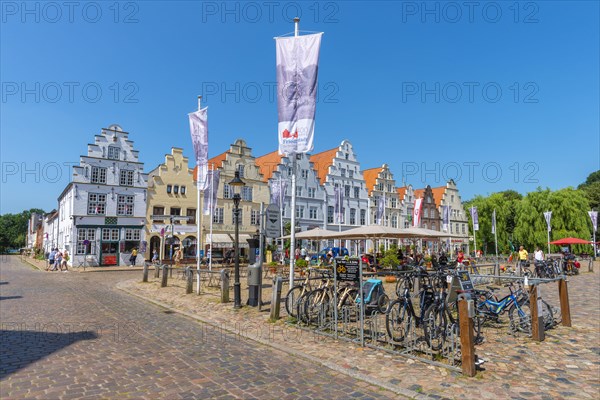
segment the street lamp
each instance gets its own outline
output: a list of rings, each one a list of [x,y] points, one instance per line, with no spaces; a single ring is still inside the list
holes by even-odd
[[[239,262],[239,213],[240,211],[239,206],[241,197],[235,188],[245,186],[245,182],[240,179],[239,171],[235,171],[234,179],[229,184],[233,189],[234,192],[233,197],[234,207],[233,211],[235,228],[234,253],[234,308],[241,308],[241,290],[240,285]]]

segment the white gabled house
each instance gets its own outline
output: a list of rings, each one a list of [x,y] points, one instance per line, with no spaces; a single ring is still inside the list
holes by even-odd
[[[139,162],[138,151],[133,148],[133,142],[128,139],[129,134],[117,125],[112,125],[108,128],[103,128],[100,134],[95,136],[94,144],[88,144],[88,153],[80,158],[80,165],[74,166],[72,179],[58,198],[57,244],[59,248],[68,250],[71,255],[70,264],[77,265],[84,263],[100,265],[129,265],[129,258],[134,247],[140,249],[136,264],[143,263],[143,254],[147,245],[145,236],[146,204],[148,177],[143,171],[143,163]]]

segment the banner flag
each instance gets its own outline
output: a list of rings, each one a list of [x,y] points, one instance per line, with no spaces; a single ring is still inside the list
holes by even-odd
[[[291,37],[276,37],[276,66],[277,86],[279,154],[288,155],[296,153],[305,153],[313,150],[313,141],[316,105],[318,66],[322,33]]]
[[[443,221],[442,219],[443,231],[447,232],[449,229],[450,212],[451,206],[447,205],[443,207]]]
[[[478,217],[478,212],[476,207],[471,207],[471,209],[470,210],[473,222],[473,227],[474,231],[478,231],[479,230]]]
[[[379,196],[378,201],[378,205],[376,217],[376,224],[381,225],[383,221],[385,212],[385,205],[386,199],[384,194],[383,196]]]
[[[205,190],[207,186],[208,158],[208,132],[207,111],[207,107],[189,114],[189,120],[191,136],[198,169],[197,179],[199,190]]]
[[[287,191],[288,181],[286,180],[278,180],[272,179],[270,185],[271,194],[270,199],[270,204],[276,204],[280,208],[284,207],[282,203],[285,197],[286,189]]]
[[[421,210],[423,198],[419,198],[415,200],[413,214],[413,227],[419,227],[421,222]]]
[[[598,231],[597,230],[598,212],[599,211],[588,211],[588,213],[591,219],[593,227],[594,232]]]
[[[206,176],[206,186],[204,191],[203,215],[211,215],[214,211],[216,207],[217,201],[217,196],[220,178],[220,170],[209,170]]]
[[[343,188],[339,187],[334,187],[335,203],[334,202],[335,209],[335,213],[337,217],[337,222],[339,223],[343,223]]]
[[[547,223],[547,228],[549,233],[551,230],[551,223],[552,211],[546,211],[548,212],[544,212],[544,216]]]
[[[492,214],[492,234],[496,234],[496,211],[495,208]]]

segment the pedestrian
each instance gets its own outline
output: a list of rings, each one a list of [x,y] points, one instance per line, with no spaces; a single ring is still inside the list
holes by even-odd
[[[458,252],[457,259],[457,263],[463,263],[464,259],[464,254],[462,250],[459,250]]]
[[[130,263],[130,267],[132,267],[136,264],[136,260],[137,258],[138,252],[136,247],[134,247],[130,256],[130,260],[129,258]]]
[[[526,267],[527,265],[526,266],[528,259],[528,254],[527,250],[525,250],[523,245],[521,245],[518,253],[519,261],[518,261],[520,266]]]
[[[300,250],[301,249],[297,248],[295,250],[295,259],[298,260],[300,256]]]
[[[534,257],[535,261],[543,261],[545,257],[543,251],[539,248],[541,247],[537,246],[535,251],[534,253]]]
[[[158,252],[155,248],[153,252],[152,260],[151,260],[153,264],[158,264],[159,260]]]
[[[181,248],[182,247],[178,247],[175,253],[175,254],[174,258],[176,266],[180,266],[180,264],[183,258],[183,254]]]
[[[63,269],[62,267],[64,267],[64,270],[63,272],[68,272],[68,262],[70,258],[68,251],[68,250],[65,249],[63,253],[63,258],[62,265],[61,270]]]
[[[58,271],[59,269],[62,270],[62,265],[63,255],[58,248],[55,254],[55,260],[54,267],[50,270],[53,271]]]
[[[301,252],[300,254],[303,259],[306,257],[307,253],[307,252],[306,248],[302,247]]]
[[[53,247],[48,257],[48,266],[46,269],[47,272],[49,269],[54,268],[55,259],[56,255],[56,251]]]

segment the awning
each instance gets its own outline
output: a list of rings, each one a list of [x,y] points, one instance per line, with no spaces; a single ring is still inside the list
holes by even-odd
[[[216,248],[229,247],[234,247],[234,242],[233,235],[229,234],[219,233],[212,233],[212,246]],[[247,234],[239,234],[239,248],[247,248],[249,247],[247,239],[251,239],[251,236]],[[211,240],[211,234],[206,234],[205,244],[208,245]]]

